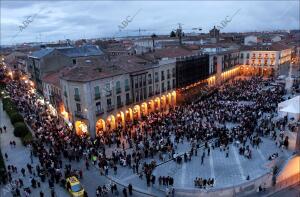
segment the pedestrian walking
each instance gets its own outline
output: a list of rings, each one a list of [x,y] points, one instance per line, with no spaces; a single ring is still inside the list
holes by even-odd
[[[129,184],[128,186],[128,190],[130,197],[132,195],[132,191],[133,189],[132,184]]]
[[[123,190],[123,196],[126,197],[127,197],[127,191],[125,187]]]

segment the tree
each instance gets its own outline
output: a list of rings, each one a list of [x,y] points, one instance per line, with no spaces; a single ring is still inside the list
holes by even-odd
[[[14,124],[18,122],[23,122],[24,120],[21,114],[20,114],[16,112],[15,112],[10,115],[11,123]]]
[[[176,37],[176,33],[173,31],[171,31],[170,36],[171,37]]]
[[[17,137],[23,137],[27,135],[29,131],[26,125],[22,122],[18,122],[14,124],[14,129],[15,127],[14,131],[14,135]]]

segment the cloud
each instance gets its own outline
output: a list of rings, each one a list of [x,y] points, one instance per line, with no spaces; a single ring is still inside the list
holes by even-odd
[[[123,35],[138,34],[137,29],[147,29],[146,33],[168,33],[177,27],[179,22],[183,24],[184,31],[188,32],[195,27],[201,27],[205,33],[215,25],[219,25],[226,16],[230,16],[240,9],[236,16],[226,26],[222,31],[228,32],[237,31],[241,32],[244,31],[282,29],[295,29],[299,28],[299,1],[289,1],[289,3],[282,1],[172,1],[78,1],[2,1],[1,6],[1,44],[9,44],[12,42],[49,41],[53,41],[68,38],[73,39],[111,36],[118,33],[118,27],[125,20],[127,16],[132,16],[139,10],[141,10],[127,26],[122,33]],[[26,18],[35,14],[37,14],[33,21],[28,25],[24,31],[20,32],[18,27]],[[18,36],[11,42],[11,36],[18,34]]]

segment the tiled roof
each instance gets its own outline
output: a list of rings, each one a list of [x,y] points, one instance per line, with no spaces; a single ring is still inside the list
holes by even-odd
[[[54,48],[44,48],[46,49],[42,49],[37,51],[32,52],[29,56],[30,57],[38,58],[39,59],[45,56],[46,55],[47,55],[53,51],[54,51]]]
[[[64,55],[68,56],[69,57],[73,57],[92,56],[98,56],[103,54],[103,53],[97,46],[89,45],[83,45],[85,46],[77,47],[67,47],[51,48],[47,48],[36,51],[29,55],[31,57],[37,58],[39,59],[47,55],[53,51],[55,50],[58,51]]]

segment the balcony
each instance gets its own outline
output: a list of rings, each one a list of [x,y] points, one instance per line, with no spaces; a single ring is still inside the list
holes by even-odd
[[[125,86],[125,91],[129,91],[130,90],[129,86]]]
[[[156,95],[161,93],[160,92],[158,89],[156,92],[155,90],[155,93]]]
[[[106,95],[107,97],[112,96],[112,91],[110,90],[111,91],[106,91]]]
[[[121,88],[116,88],[116,94],[122,93],[121,92]]]
[[[153,96],[153,92],[149,92],[148,96],[149,94],[149,97],[152,97]]]
[[[149,79],[148,82],[148,84],[152,84],[152,79]]]
[[[130,99],[128,100],[126,100],[126,105],[128,105],[132,104],[132,100]]]
[[[76,101],[80,101],[80,96],[78,95],[74,95],[74,100]]]
[[[95,98],[93,99],[97,100],[101,98],[100,94],[95,94]]]
[[[124,103],[123,105],[123,102],[118,102],[117,104],[117,108],[119,108],[123,107]]]
[[[107,108],[107,112],[113,111],[115,107],[113,106],[115,105],[108,105]]]
[[[100,116],[100,115],[104,114],[104,109],[100,109],[96,110],[95,114],[96,112],[96,116]]]
[[[75,111],[74,113],[75,117],[83,119],[85,119],[85,115],[80,111]]]

